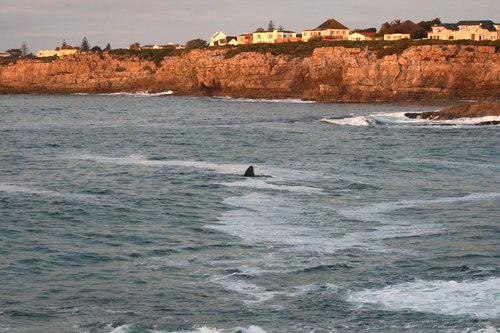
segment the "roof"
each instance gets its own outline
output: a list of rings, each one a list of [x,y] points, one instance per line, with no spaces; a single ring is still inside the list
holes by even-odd
[[[348,28],[336,20],[331,18],[329,19],[328,19],[315,29],[312,30],[316,31],[320,31],[329,29],[342,30],[349,30],[349,28]]]
[[[65,46],[64,44],[61,48],[61,50],[72,50],[77,49],[77,48],[67,44]]]
[[[210,37],[213,38],[217,36],[217,35],[221,34],[225,36],[224,32],[220,31],[219,31],[215,33]]]
[[[471,21],[463,20],[465,21],[460,21],[456,24],[459,25],[476,25],[489,24],[494,25],[494,22],[490,20],[469,20]]]
[[[226,39],[228,41],[233,40],[237,40],[237,37],[235,36],[227,36]]]
[[[393,27],[389,30],[387,34],[410,34],[416,30],[424,30],[423,28],[413,22],[409,20],[407,20],[394,27]]]
[[[455,31],[459,29],[459,26],[480,26],[480,27],[489,31],[494,32],[498,31],[495,26],[496,25],[493,21],[489,20],[477,20],[475,21],[460,21],[456,23],[452,24],[448,23],[440,25],[438,25],[450,30],[454,30]]]

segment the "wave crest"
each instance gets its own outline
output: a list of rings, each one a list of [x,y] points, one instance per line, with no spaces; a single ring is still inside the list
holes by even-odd
[[[496,116],[491,116],[472,118],[464,118],[452,120],[441,120],[411,119],[405,116],[405,112],[399,112],[395,113],[380,113],[362,116],[357,116],[353,115],[344,117],[334,118],[324,118],[320,121],[333,125],[342,126],[360,126],[364,127],[369,126],[443,126],[473,126],[484,123],[500,121],[500,117]]]

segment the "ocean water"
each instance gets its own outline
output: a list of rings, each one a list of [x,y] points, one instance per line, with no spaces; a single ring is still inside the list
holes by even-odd
[[[406,120],[402,113],[437,110],[443,105],[391,104],[366,105],[305,103],[298,101],[265,101],[178,97],[142,94],[97,96],[0,96],[0,332],[104,332],[123,333],[160,332],[247,333],[280,332],[497,332],[500,322],[500,148],[500,128],[493,126],[477,127],[466,119],[433,127],[427,122]],[[254,165],[257,173],[274,177],[246,179],[241,176],[249,165]]]

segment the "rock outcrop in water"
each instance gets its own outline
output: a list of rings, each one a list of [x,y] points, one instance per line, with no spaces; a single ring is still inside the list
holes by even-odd
[[[439,111],[434,112],[412,113],[406,113],[405,116],[411,119],[419,119],[440,121],[445,120],[452,120],[468,118],[491,117],[500,117],[500,102],[485,102],[483,103],[465,104],[452,107]],[[499,125],[500,121],[492,120],[477,124],[480,125]]]
[[[500,53],[492,46],[429,45],[425,46],[412,46],[399,55],[395,54],[379,58],[376,53],[367,49],[334,46],[315,49],[311,56],[297,57],[249,52],[240,53],[231,58],[227,56],[227,50],[196,50],[180,55],[165,58],[158,67],[153,61],[142,60],[136,57],[122,57],[115,55],[82,54],[49,62],[40,60],[21,60],[16,63],[0,67],[0,93],[46,93],[50,94],[79,93],[102,93],[147,91],[154,92],[172,90],[179,95],[211,95],[256,98],[297,98],[329,102],[337,101],[350,102],[372,102],[418,100],[496,99],[500,97]]]

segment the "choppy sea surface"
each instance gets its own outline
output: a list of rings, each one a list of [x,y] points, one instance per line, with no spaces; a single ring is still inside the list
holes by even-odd
[[[324,104],[295,101],[263,101],[140,95],[99,96],[0,96],[0,332],[111,332],[115,333],[168,332],[483,332],[496,333],[500,324],[500,130],[494,126],[477,127],[465,120],[438,126],[404,119],[403,112],[435,111],[441,106],[408,104]],[[274,177],[247,179],[241,176],[250,164],[257,173]]]

